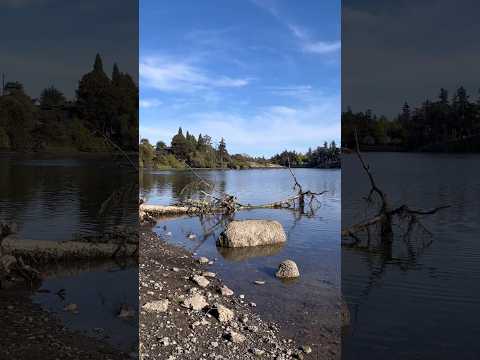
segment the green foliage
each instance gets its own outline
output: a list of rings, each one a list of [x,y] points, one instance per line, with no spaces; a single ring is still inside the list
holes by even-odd
[[[27,150],[33,147],[31,133],[34,127],[35,113],[35,109],[31,100],[23,91],[22,88],[18,88],[9,92],[8,95],[2,96],[0,99],[0,128],[3,128],[3,132],[7,134],[9,141],[11,150]]]
[[[323,147],[318,147],[314,150],[310,149],[304,154],[286,150],[281,153],[276,155],[271,158],[271,162],[282,166],[299,167],[329,168],[336,168],[340,167],[340,150],[336,145],[334,141],[332,141],[329,147],[326,141]]]
[[[114,149],[112,142],[126,151],[138,151],[138,88],[130,76],[121,72],[115,63],[111,81],[105,73],[101,57],[97,54],[92,71],[84,75],[80,80],[75,101],[67,101],[65,97],[59,90],[52,86],[43,90],[40,95],[40,106],[36,106],[31,98],[26,95],[23,90],[23,85],[17,82],[10,82],[5,85],[5,95],[0,97],[0,149],[45,151],[60,150],[73,151],[110,151]],[[109,139],[110,145],[106,143],[105,138]]]
[[[149,167],[158,169],[167,168],[184,168],[188,167],[197,168],[207,168],[244,169],[260,167],[267,167],[275,164],[287,166],[289,158],[292,166],[317,167],[339,167],[339,150],[334,142],[325,148],[319,148],[314,151],[311,150],[306,154],[285,151],[281,154],[275,156],[268,160],[264,158],[254,158],[245,154],[237,154],[231,155],[228,153],[226,140],[222,137],[216,149],[213,144],[212,139],[209,135],[201,134],[197,138],[188,132],[184,135],[182,128],[179,128],[178,132],[173,136],[170,148],[162,141],[157,142],[155,147],[151,145],[147,138],[140,141],[140,166]]]
[[[40,99],[40,107],[43,109],[49,109],[59,107],[65,104],[66,100],[65,96],[57,89],[53,86],[50,87],[45,89],[44,89],[41,94]]]
[[[441,144],[447,144],[458,142],[469,142],[472,138],[480,136],[480,99],[476,102],[471,101],[466,89],[460,86],[450,100],[447,90],[440,89],[437,101],[427,100],[413,109],[406,101],[403,105],[399,115],[390,120],[383,116],[378,117],[369,110],[355,113],[350,109],[342,113],[342,140],[343,146],[351,148],[355,146],[355,129],[357,129],[359,144],[374,147],[393,147],[405,150],[420,150],[430,148],[439,148]],[[470,146],[468,151],[473,151]]]

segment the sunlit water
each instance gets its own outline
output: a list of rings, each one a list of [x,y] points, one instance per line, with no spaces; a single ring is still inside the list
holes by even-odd
[[[218,222],[216,217],[184,217],[160,221],[154,230],[169,242],[185,247],[198,255],[217,260],[210,269],[218,273],[227,284],[239,294],[244,294],[248,302],[257,303],[257,311],[267,318],[279,321],[284,324],[288,334],[299,338],[303,341],[318,344],[321,332],[338,328],[336,310],[340,280],[340,170],[298,169],[294,172],[303,188],[318,192],[327,190],[326,194],[320,197],[320,206],[312,217],[300,216],[291,210],[267,209],[236,212],[234,219],[270,219],[279,221],[287,231],[288,241],[284,246],[264,247],[224,250],[216,247],[216,240],[223,229],[222,225],[217,226],[212,234],[209,230]],[[199,171],[200,176],[216,184],[216,189],[235,195],[241,203],[262,204],[286,198],[293,194],[291,174],[285,169],[269,170],[219,171]],[[141,181],[141,195],[149,204],[173,204],[182,198],[182,189],[196,178],[191,172],[179,171],[163,171],[159,172],[144,172]],[[302,276],[296,281],[283,283],[274,276],[279,263],[286,259],[293,259],[298,265]],[[256,280],[264,280],[267,284],[259,286],[252,284]],[[187,237],[192,233],[197,235],[193,241]]]
[[[480,155],[394,154],[369,153],[364,155],[374,174],[377,183],[389,196],[394,205],[407,204],[412,207],[427,209],[449,204],[450,208],[424,218],[423,223],[431,233],[431,237],[417,231],[414,237],[417,248],[413,256],[407,250],[401,238],[402,230],[397,228],[393,249],[380,250],[375,253],[342,249],[342,290],[349,303],[352,314],[352,326],[343,341],[343,359],[478,359],[480,352],[480,315],[478,311],[480,303],[480,243],[477,235],[480,230]],[[354,155],[342,158],[342,220],[345,226],[364,218],[365,201],[361,198],[368,194],[369,183]],[[430,246],[423,248],[423,244],[433,240]]]
[[[89,156],[64,157],[39,155],[0,154],[0,221],[14,221],[18,227],[18,236],[22,239],[64,241],[74,239],[79,236],[100,234],[114,225],[123,224],[134,225],[138,220],[138,203],[135,197],[116,208],[110,209],[105,216],[100,216],[99,211],[104,202],[114,190],[137,183],[137,175],[108,158],[101,158]],[[125,268],[114,263],[108,264],[98,264],[94,263],[77,269],[77,264],[64,264],[55,271],[55,275],[43,281],[40,289],[51,291],[37,293],[31,298],[44,308],[55,313],[68,327],[98,337],[106,338],[114,345],[126,350],[130,349],[136,342],[138,327],[136,319],[119,319],[117,315],[121,304],[126,303],[136,308],[138,303],[138,271],[136,266]],[[64,306],[70,303],[78,304],[79,314],[74,314],[63,311]],[[55,294],[61,289],[65,289],[65,295],[63,299]]]

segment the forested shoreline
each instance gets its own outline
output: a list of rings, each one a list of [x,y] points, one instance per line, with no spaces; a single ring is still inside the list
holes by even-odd
[[[340,168],[340,150],[333,141],[330,145],[324,142],[324,146],[311,149],[304,153],[286,150],[270,158],[260,157],[255,157],[245,154],[230,154],[227,149],[226,140],[222,137],[216,147],[208,134],[191,135],[188,131],[184,134],[183,129],[179,128],[178,133],[172,137],[170,145],[162,141],[158,141],[154,146],[149,140],[144,138],[140,142],[140,167],[158,169],[210,168],[225,169],[271,168],[288,166],[295,167],[326,168]]]
[[[0,151],[33,152],[50,152],[54,153],[71,152],[115,152],[119,148],[125,151],[138,151],[138,88],[129,74],[120,72],[119,67],[114,63],[111,78],[105,73],[101,57],[98,53],[95,58],[93,69],[79,80],[75,98],[69,101],[62,92],[53,86],[46,87],[41,93],[39,98],[32,98],[25,92],[22,84],[16,81],[7,82],[4,86],[0,98]]]
[[[440,89],[438,97],[435,101],[427,100],[416,107],[411,107],[406,101],[396,117],[389,119],[385,116],[377,116],[370,110],[363,112],[353,112],[350,108],[342,114],[342,146],[351,149],[355,146],[355,130],[357,130],[358,138],[360,145],[364,150],[376,151],[407,151],[462,152],[480,152],[480,99],[472,101],[465,88],[461,87],[450,97],[446,89]]]

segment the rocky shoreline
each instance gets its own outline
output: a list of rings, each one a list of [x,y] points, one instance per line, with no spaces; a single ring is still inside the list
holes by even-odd
[[[279,327],[275,323],[262,320],[254,311],[256,305],[240,294],[233,293],[216,275],[208,270],[210,260],[203,258],[197,258],[184,249],[168,244],[145,227],[141,232],[140,251],[140,358],[145,360],[152,359],[178,360],[183,359],[214,359],[218,360],[251,359],[323,359],[319,354],[314,354],[311,347],[306,344],[297,344],[292,340],[281,336]]]

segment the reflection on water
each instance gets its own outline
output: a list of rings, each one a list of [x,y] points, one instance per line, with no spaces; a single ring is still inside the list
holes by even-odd
[[[480,291],[480,275],[478,263],[480,259],[480,243],[471,236],[479,231],[480,208],[478,204],[480,189],[479,155],[383,154],[363,154],[373,169],[377,184],[388,194],[394,205],[407,204],[412,207],[427,209],[442,205],[452,206],[431,216],[423,217],[422,222],[433,235],[418,230],[407,242],[404,237],[405,227],[395,229],[394,245],[379,246],[368,249],[342,248],[342,290],[352,311],[352,325],[342,342],[343,346],[342,354],[345,359],[382,359],[395,353],[395,358],[430,359],[476,359],[480,350],[477,340],[479,334],[478,295]],[[364,197],[369,191],[368,181],[354,156],[345,156],[342,160],[342,219],[345,227],[366,217]]]
[[[230,219],[268,219],[280,221],[288,235],[288,242],[282,245],[239,249],[221,249],[216,247],[216,241],[225,224],[220,222],[218,216],[187,217],[163,220],[154,228],[158,234],[172,243],[180,245],[202,256],[217,260],[212,267],[212,271],[218,272],[228,285],[235,289],[237,294],[245,294],[247,301],[256,302],[258,311],[266,318],[279,321],[287,325],[288,335],[295,336],[303,343],[319,344],[322,340],[320,333],[324,333],[326,327],[335,333],[338,326],[336,314],[339,287],[340,225],[340,172],[336,170],[298,169],[296,174],[304,189],[315,191],[329,190],[327,194],[321,197],[321,206],[313,217],[299,216],[290,210],[270,209],[260,209],[238,212]],[[285,198],[292,194],[292,180],[288,170],[216,171],[201,171],[201,176],[212,181],[224,191],[235,195],[241,203],[261,204]],[[143,173],[141,193],[149,204],[169,204],[181,199],[181,189],[195,178],[192,173],[180,172]],[[274,276],[279,263],[288,258],[294,260],[299,266],[301,277],[295,282],[282,282]],[[254,280],[265,280],[265,285],[253,285]],[[197,235],[194,239],[188,236],[191,232]]]
[[[135,224],[137,220],[135,216],[137,203],[136,196],[110,212],[106,217],[99,217],[99,211],[103,203],[113,191],[121,187],[137,183],[137,173],[127,171],[109,158],[88,157],[80,158],[49,158],[44,155],[40,156],[12,154],[0,154],[0,219],[17,222],[19,231],[19,236],[23,238],[46,240],[69,240],[79,235],[93,235],[101,233],[111,226],[117,224]]]
[[[277,244],[275,245],[271,245],[251,247],[239,248],[218,248],[218,251],[222,257],[226,260],[231,261],[243,261],[255,257],[259,257],[272,256],[277,254],[281,251],[285,244]]]
[[[73,239],[79,236],[103,234],[116,225],[136,225],[138,221],[138,173],[107,157],[89,156],[65,157],[42,155],[0,154],[0,220],[17,222],[19,238],[60,241]],[[129,349],[138,339],[138,324],[135,319],[127,320],[118,319],[116,315],[122,302],[128,304],[134,308],[138,308],[138,266],[127,267],[123,264],[93,264],[76,262],[46,269],[48,276],[41,286],[51,292],[43,292],[34,296],[33,300],[48,310],[54,311],[69,328],[107,337],[111,343],[124,349]],[[104,214],[99,214],[103,203],[117,190],[125,187],[134,188],[121,202]],[[73,314],[62,311],[67,303],[77,303],[79,310],[79,314]],[[55,295],[61,289],[65,289],[65,299]]]

